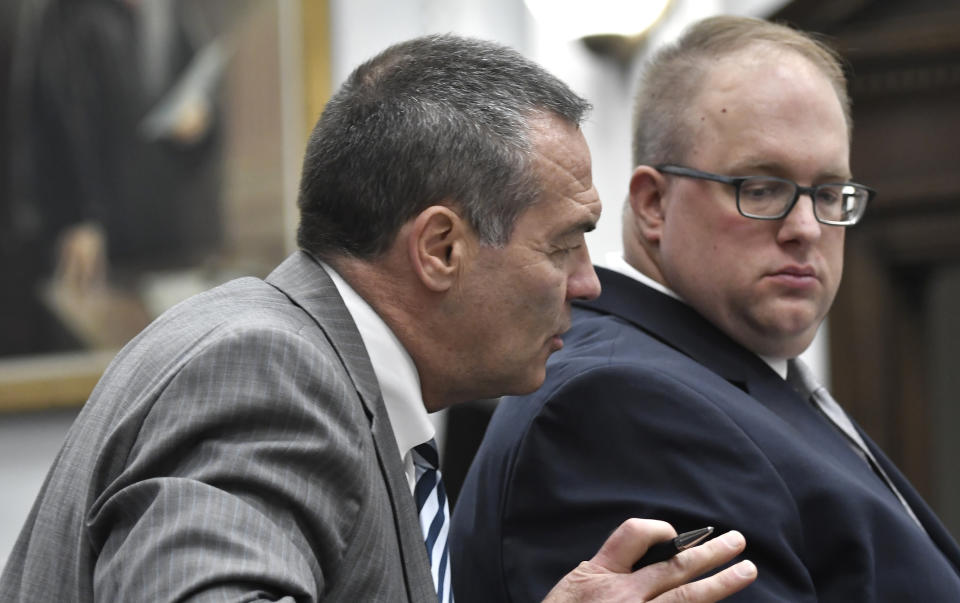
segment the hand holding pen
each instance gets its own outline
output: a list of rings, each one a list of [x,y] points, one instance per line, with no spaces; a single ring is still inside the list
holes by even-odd
[[[669,540],[657,543],[648,548],[647,552],[632,566],[634,571],[648,565],[669,559],[681,552],[699,544],[707,539],[715,531],[712,526],[683,533]]]
[[[757,578],[757,567],[748,560],[743,560],[703,578],[708,573],[730,562],[745,550],[746,542],[739,532],[731,531],[704,542],[714,529],[707,528],[677,536],[675,530],[665,521],[633,518],[625,521],[610,535],[592,559],[581,563],[561,580],[547,596],[543,603],[584,603],[592,601],[627,601],[669,603],[715,603],[745,588]],[[655,564],[655,559],[667,559],[682,553],[683,557],[676,563]],[[630,568],[652,564],[639,570]]]

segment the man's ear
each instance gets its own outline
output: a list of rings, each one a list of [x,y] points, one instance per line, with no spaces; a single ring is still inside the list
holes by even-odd
[[[432,291],[440,292],[448,289],[455,283],[458,273],[462,268],[467,245],[468,227],[461,217],[448,206],[435,205],[427,208],[414,219],[407,243],[407,249],[410,261],[414,271],[425,286]]]
[[[657,170],[649,166],[642,165],[635,168],[630,180],[628,201],[630,206],[634,229],[648,242],[654,244],[659,243],[665,218],[665,209],[664,204],[666,181],[665,177]]]

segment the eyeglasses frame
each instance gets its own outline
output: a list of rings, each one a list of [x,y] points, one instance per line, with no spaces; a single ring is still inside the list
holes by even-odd
[[[812,186],[802,186],[791,180],[772,176],[748,176],[736,177],[726,176],[673,164],[662,164],[653,166],[658,172],[684,177],[713,181],[734,186],[736,190],[736,203],[739,214],[747,218],[761,220],[779,220],[784,218],[793,210],[801,195],[807,195],[811,198],[814,216],[817,221],[823,224],[833,226],[851,226],[857,224],[865,213],[866,207],[876,196],[876,191],[868,186],[851,182],[825,183]],[[745,213],[740,206],[740,192],[742,184],[746,181],[759,178],[788,183],[794,187],[795,193],[792,200],[780,215],[772,216],[762,216]],[[868,195],[865,203],[852,221],[840,221],[823,219],[817,214],[815,195],[818,189],[827,186],[853,186],[866,191]]]

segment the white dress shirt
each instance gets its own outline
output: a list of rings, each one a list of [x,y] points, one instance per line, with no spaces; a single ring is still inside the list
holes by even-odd
[[[367,351],[376,376],[392,428],[411,492],[415,486],[415,472],[411,449],[435,437],[435,430],[423,403],[419,378],[413,361],[393,332],[375,311],[335,270],[324,262],[320,262],[333,281],[357,327]]]

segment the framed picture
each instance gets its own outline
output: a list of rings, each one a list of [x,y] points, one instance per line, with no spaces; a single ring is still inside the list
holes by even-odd
[[[0,143],[0,274],[7,284],[0,296],[0,411],[82,404],[115,352],[159,314],[186,297],[240,275],[265,276],[293,247],[296,218],[295,197],[304,140],[330,90],[326,2],[212,0],[208,1],[20,0],[3,9],[2,84]]]

